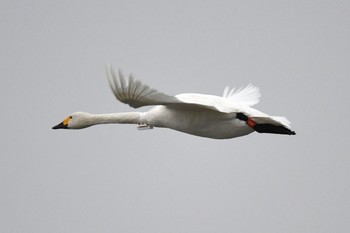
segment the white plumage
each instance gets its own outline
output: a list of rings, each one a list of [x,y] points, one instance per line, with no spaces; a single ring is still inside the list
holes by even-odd
[[[222,97],[218,96],[193,93],[189,93],[179,94],[175,96],[165,94],[150,87],[135,79],[132,73],[126,81],[121,71],[116,74],[111,66],[107,64],[106,72],[110,86],[115,96],[118,100],[135,108],[144,106],[155,105],[155,107],[144,113],[139,112],[123,113],[101,114],[93,114],[78,112],[73,114],[58,125],[52,128],[56,129],[61,128],[76,129],[85,128],[95,124],[124,123],[139,124],[139,128],[143,128],[164,127],[199,136],[219,139],[232,138],[249,134],[255,130],[261,133],[269,133],[286,134],[291,135],[296,134],[290,128],[290,122],[284,117],[280,117],[270,116],[251,107],[259,102],[260,92],[258,88],[250,84],[244,88],[241,88],[237,90],[226,87]]]

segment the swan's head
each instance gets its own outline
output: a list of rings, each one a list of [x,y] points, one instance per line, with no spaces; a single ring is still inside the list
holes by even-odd
[[[91,114],[82,112],[76,112],[74,113],[66,118],[66,119],[57,125],[51,128],[54,129],[80,129],[88,127],[92,125],[91,122]]]

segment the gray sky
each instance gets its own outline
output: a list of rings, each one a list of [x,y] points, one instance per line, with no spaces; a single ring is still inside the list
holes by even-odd
[[[350,231],[350,169],[348,123],[350,60],[350,1],[204,1],[39,1],[21,2],[4,0],[0,9],[0,79],[1,128],[0,153],[0,232],[25,232],[29,233],[64,232],[175,232],[241,232],[289,232],[322,233]],[[103,66],[108,62],[129,72],[153,87],[168,94],[191,92],[221,95],[225,85],[240,86],[252,83],[261,88],[262,98],[256,108],[269,114],[288,116],[297,136],[270,135],[254,133],[248,136],[229,140],[215,140],[197,137],[165,129],[137,131],[135,125],[118,125],[98,126],[78,131],[54,131],[50,128],[75,111],[102,113],[130,111],[128,106],[117,102],[108,87]]]

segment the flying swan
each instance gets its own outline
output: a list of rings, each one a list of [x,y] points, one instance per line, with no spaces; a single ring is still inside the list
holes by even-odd
[[[251,107],[259,102],[260,94],[258,87],[250,85],[235,91],[235,89],[230,90],[226,87],[222,97],[218,96],[193,93],[185,93],[174,96],[165,94],[150,87],[135,79],[131,73],[126,81],[120,69],[117,75],[109,63],[106,67],[106,72],[111,89],[118,100],[134,108],[138,108],[144,106],[155,106],[147,112],[134,112],[102,114],[93,114],[82,112],[75,112],[59,124],[51,129],[80,129],[99,124],[137,124],[139,129],[151,129],[154,127],[162,127],[171,129],[198,136],[216,139],[227,139],[246,135],[253,132],[278,134],[295,135],[295,132],[291,130],[290,123],[285,117],[270,116]]]

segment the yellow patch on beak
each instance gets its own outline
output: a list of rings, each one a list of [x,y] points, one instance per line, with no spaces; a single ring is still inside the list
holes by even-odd
[[[63,121],[63,125],[67,126],[68,125],[71,118],[72,117],[68,117]]]

